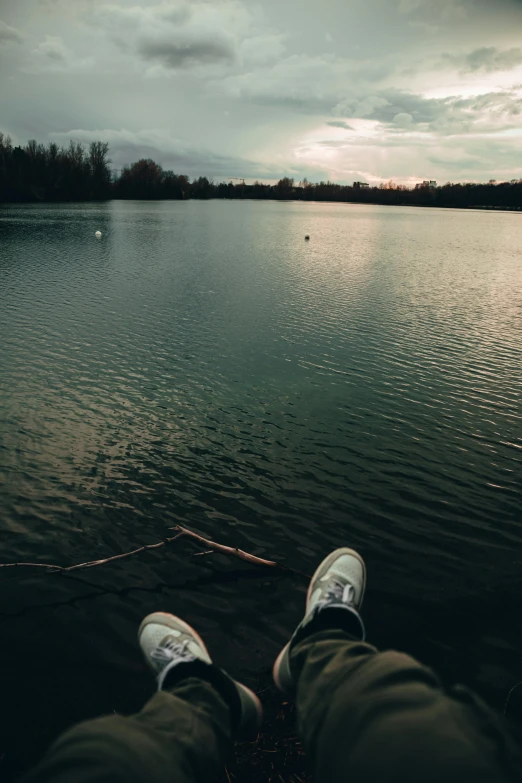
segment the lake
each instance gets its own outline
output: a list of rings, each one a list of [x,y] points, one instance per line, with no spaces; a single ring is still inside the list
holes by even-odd
[[[328,551],[342,544],[357,548],[367,560],[369,584],[364,613],[371,641],[405,649],[438,668],[445,679],[465,681],[501,709],[510,687],[522,679],[522,222],[521,214],[296,202],[194,201],[0,206],[0,483],[2,560],[68,564],[114,555],[165,538],[178,523],[213,539],[310,573]],[[259,672],[269,666],[301,615],[307,581],[219,555],[192,557],[199,547],[184,541],[68,577],[15,569],[0,570],[1,684],[4,714],[10,717],[0,747],[7,776],[33,761],[56,732],[76,720],[103,712],[137,710],[153,689],[136,644],[137,625],[146,613],[158,609],[179,613],[202,633],[216,661],[255,688]]]

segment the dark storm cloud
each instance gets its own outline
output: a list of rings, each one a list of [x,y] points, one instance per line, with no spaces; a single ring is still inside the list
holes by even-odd
[[[7,43],[22,43],[24,39],[23,35],[16,29],[8,25],[4,22],[0,20],[0,45]]]
[[[326,123],[326,124],[332,127],[340,128],[351,131],[355,129],[347,123],[343,121],[330,121]]]
[[[51,37],[47,37],[47,40],[41,44],[36,51],[44,57],[57,63],[64,63],[67,59],[67,54],[61,39],[54,39]]]
[[[446,54],[443,59],[450,65],[457,68],[462,73],[472,73],[481,71],[490,73],[504,71],[509,71],[522,64],[522,49],[516,47],[505,50],[500,50],[495,47],[482,47],[464,55],[460,55]]]
[[[410,16],[423,18],[427,22],[435,22],[439,24],[450,26],[459,23],[464,23],[477,17],[483,18],[487,11],[495,15],[504,14],[510,15],[522,10],[522,0],[482,0],[435,0],[399,0],[398,7],[399,13]]]
[[[385,73],[388,78],[393,71],[393,63],[389,62],[377,64],[367,57],[359,59],[336,56],[329,53],[315,54],[290,54],[265,68],[257,68],[240,73],[233,73],[225,79],[217,79],[213,84],[217,92],[260,106],[272,106],[311,115],[332,114],[341,117],[345,116],[345,111],[335,109],[338,103],[351,101],[353,105],[361,105],[361,110],[373,111],[373,104],[366,109],[363,104],[374,101],[376,86]],[[357,112],[351,116],[361,116]]]
[[[514,115],[519,115],[522,110],[522,98],[517,93],[508,91],[509,92],[493,92],[480,95],[465,99],[458,99],[453,101],[453,105],[457,108],[464,108],[479,112],[487,110]]]
[[[322,140],[316,143],[321,146],[334,149],[335,148],[346,148],[349,146],[347,142],[343,140]]]
[[[210,64],[224,62],[233,62],[235,58],[235,51],[232,42],[207,39],[187,41],[179,40],[162,40],[146,39],[138,42],[137,50],[141,57],[147,60],[154,60],[159,62],[167,68],[174,69],[196,64]]]
[[[89,22],[109,35],[123,51],[136,55],[142,60],[161,65],[167,70],[185,69],[202,65],[210,66],[233,63],[236,59],[240,43],[238,32],[244,20],[241,6],[232,0],[219,0],[215,3],[197,2],[190,3],[185,0],[161,0],[153,4],[132,0],[124,4],[104,4],[97,12],[90,15]]]
[[[334,109],[335,114],[354,119],[359,118],[373,119],[383,123],[391,123],[397,115],[406,114],[410,115],[415,123],[431,123],[446,111],[447,101],[439,99],[427,99],[420,95],[391,88],[378,91],[375,95],[356,97],[339,102]]]
[[[432,123],[445,113],[451,101],[444,99],[431,99],[415,93],[393,88],[386,88],[372,92],[364,81],[349,87],[351,94],[347,95],[341,86],[334,87],[302,78],[294,71],[292,80],[274,80],[256,83],[255,79],[241,79],[238,89],[235,86],[239,80],[228,80],[229,87],[234,82],[235,93],[243,99],[259,105],[286,108],[313,115],[332,114],[336,117],[351,119],[371,119],[385,124],[394,122],[397,115],[409,115],[415,124]],[[348,123],[342,119],[327,121],[330,126],[354,130]]]
[[[457,132],[472,132],[476,122],[482,123],[482,131],[485,123],[503,120],[507,128],[513,119],[522,113],[522,97],[515,91],[497,91],[467,98],[454,97],[442,98],[428,98],[412,93],[391,89],[382,91],[368,99],[345,101],[337,105],[335,112],[352,119],[363,118],[375,120],[387,126],[422,126],[431,131],[450,133]]]

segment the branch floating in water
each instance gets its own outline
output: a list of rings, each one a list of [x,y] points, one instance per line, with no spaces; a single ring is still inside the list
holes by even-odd
[[[162,541],[154,544],[144,545],[128,552],[100,559],[64,567],[56,564],[46,564],[26,562],[0,563],[0,568],[17,567],[31,567],[46,568],[48,573],[67,573],[72,571],[85,569],[105,564],[110,562],[127,558],[144,551],[160,548],[180,538],[183,534],[179,533],[177,535],[166,538]]]
[[[236,557],[244,561],[257,566],[273,568],[282,571],[295,574],[307,579],[311,578],[307,574],[277,562],[258,557],[236,547],[227,546],[210,540],[182,526],[178,525],[171,529],[177,531],[174,536],[167,537],[156,543],[141,546],[131,551],[108,557],[68,566],[63,566],[55,564],[24,562],[0,563],[0,568],[28,567],[45,569],[45,574],[59,573],[66,574],[73,571],[86,569],[125,559],[143,552],[160,548],[182,538],[188,538],[206,546],[205,552],[198,552],[195,556],[216,552],[230,556]]]
[[[180,535],[189,537],[204,545],[207,549],[219,552],[228,555],[235,556],[247,562],[257,565],[284,569],[286,568],[275,561],[260,558],[244,551],[236,547],[231,547],[214,542],[199,535],[179,525],[171,529],[177,530]]]

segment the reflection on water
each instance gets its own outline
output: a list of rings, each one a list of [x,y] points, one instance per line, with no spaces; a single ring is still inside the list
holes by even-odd
[[[522,639],[508,612],[517,610],[521,559],[522,341],[522,226],[519,215],[349,205],[213,201],[180,203],[125,203],[3,207],[0,212],[0,459],[3,559],[69,563],[111,554],[159,539],[177,522],[261,555],[282,559],[308,573],[330,548],[346,543],[360,549],[369,562],[368,618],[373,638],[421,653],[498,701],[521,675],[518,662]],[[299,615],[304,585],[239,568],[222,559],[192,560],[185,551],[160,551],[76,581],[25,578],[0,584],[0,610],[8,649],[7,679],[26,665],[28,639],[46,639],[45,676],[51,683],[61,724],[107,707],[107,692],[121,710],[134,708],[127,680],[133,671],[137,704],[149,687],[140,666],[133,635],[142,614],[159,606],[182,613],[205,633],[221,663],[233,655],[239,675],[248,676],[268,661]],[[56,646],[63,652],[69,643],[82,648],[79,678],[88,692],[70,702],[69,687],[57,688]]]

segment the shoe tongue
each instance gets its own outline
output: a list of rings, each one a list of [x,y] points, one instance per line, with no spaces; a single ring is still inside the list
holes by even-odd
[[[330,572],[329,577],[325,585],[325,589],[332,598],[334,594],[338,600],[345,602],[351,602],[356,600],[355,588],[349,579],[345,576],[336,572]]]
[[[179,657],[183,657],[186,654],[191,652],[187,649],[189,644],[184,643],[183,635],[176,636],[168,633],[162,640],[159,645],[159,647],[167,651],[176,653]]]
[[[164,646],[169,643],[176,644],[181,644],[183,640],[182,638],[182,634],[180,633],[175,634],[170,632],[164,636],[161,641],[159,646]]]
[[[332,584],[331,583],[335,582],[344,588],[349,581],[345,575],[336,571],[331,570],[328,574],[323,577],[321,581]]]

